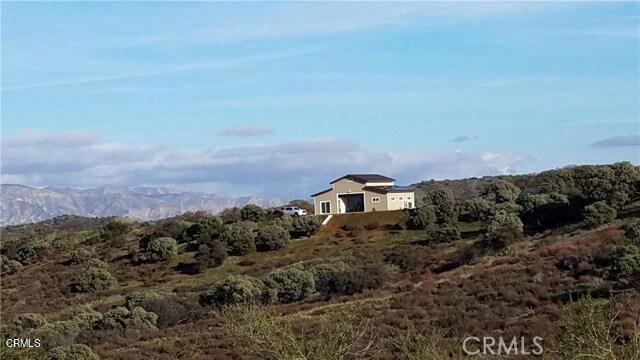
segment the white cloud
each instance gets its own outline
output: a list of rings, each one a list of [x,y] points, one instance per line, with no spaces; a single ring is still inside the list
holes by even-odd
[[[312,139],[271,144],[188,150],[177,150],[155,145],[132,145],[102,142],[98,134],[50,133],[39,132],[37,136],[21,134],[2,142],[2,181],[37,186],[64,186],[87,187],[105,185],[148,186],[169,186],[187,189],[208,189],[227,192],[233,195],[251,194],[284,197],[296,197],[305,196],[327,186],[328,181],[348,172],[378,172],[395,177],[405,184],[433,178],[456,178],[509,173],[523,158],[514,154],[486,153],[481,155],[459,151],[428,152],[386,151],[366,148],[354,142],[338,139]],[[65,146],[60,146],[61,139],[78,139],[67,142]]]
[[[242,125],[236,125],[227,127],[216,131],[216,135],[220,136],[241,137],[250,137],[272,135],[275,131],[271,128],[261,124],[244,124]]]

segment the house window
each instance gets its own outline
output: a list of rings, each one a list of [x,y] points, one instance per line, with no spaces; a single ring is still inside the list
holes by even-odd
[[[379,203],[380,201],[380,197],[379,197],[375,196],[377,197],[372,197],[371,201],[374,203]]]
[[[398,197],[399,200],[403,200],[403,197]]]
[[[395,197],[391,197],[391,201],[395,201]]]
[[[330,201],[324,201],[320,203],[321,207],[321,214],[330,214],[331,212],[331,205]]]
[[[411,196],[407,196],[406,199],[407,200],[411,200]]]

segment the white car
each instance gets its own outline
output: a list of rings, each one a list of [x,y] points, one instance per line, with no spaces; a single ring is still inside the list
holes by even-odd
[[[288,206],[286,207],[282,207],[280,210],[285,214],[292,216],[302,216],[307,215],[307,211],[298,207]]]

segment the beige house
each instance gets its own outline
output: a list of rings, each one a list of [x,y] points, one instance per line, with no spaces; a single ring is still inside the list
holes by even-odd
[[[395,179],[376,174],[348,174],[331,182],[332,187],[328,189],[312,195],[314,202],[315,214],[333,214],[365,212],[397,210],[415,207],[414,191],[407,187],[395,186]]]

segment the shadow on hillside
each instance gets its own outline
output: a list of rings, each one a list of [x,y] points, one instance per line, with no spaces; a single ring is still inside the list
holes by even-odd
[[[198,273],[198,264],[196,263],[180,263],[174,267],[174,270],[181,273],[189,275],[193,275]]]

